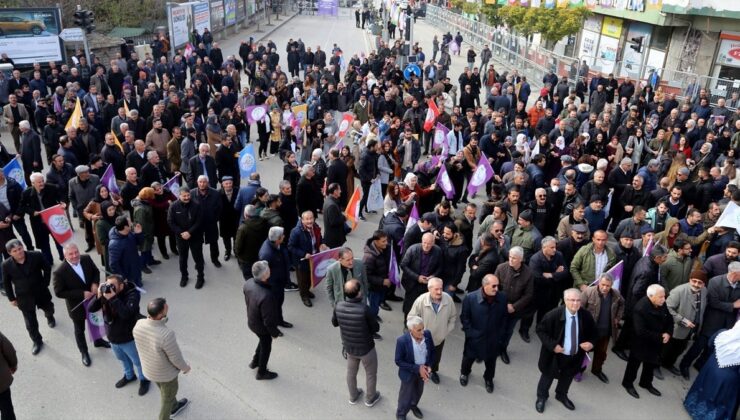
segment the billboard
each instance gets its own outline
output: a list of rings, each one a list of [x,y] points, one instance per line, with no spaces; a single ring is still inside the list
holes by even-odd
[[[170,22],[172,45],[175,48],[182,46],[188,42],[193,20],[190,5],[178,5],[170,8]]]
[[[64,58],[63,42],[58,36],[62,29],[60,12],[58,8],[2,8],[0,12],[0,51],[7,53],[10,58],[14,60],[15,65],[21,67],[31,66],[35,62],[46,63],[50,61],[63,62]]]
[[[237,18],[237,7],[236,0],[224,0],[225,26],[231,26],[236,24]]]
[[[194,24],[194,28],[198,30],[198,33],[202,35],[203,31],[207,28],[211,29],[210,25],[210,17],[209,4],[206,2],[199,2],[197,3],[192,3],[192,11]]]
[[[223,0],[210,0],[210,15],[211,21],[209,29],[214,32],[220,31],[224,26],[224,4]]]

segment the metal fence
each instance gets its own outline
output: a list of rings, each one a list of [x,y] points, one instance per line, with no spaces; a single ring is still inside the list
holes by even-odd
[[[610,68],[613,73],[621,78],[628,76],[634,80],[646,82],[651,70],[657,71],[661,81],[660,85],[665,93],[674,93],[679,100],[688,99],[692,100],[697,96],[700,89],[704,88],[709,92],[711,105],[716,105],[718,98],[730,99],[733,92],[740,94],[740,81],[710,76],[702,76],[698,74],[663,68],[657,68],[643,64],[638,66],[620,61],[607,63],[597,57],[567,57],[546,49],[539,45],[531,45],[525,37],[513,34],[503,27],[494,27],[481,22],[472,20],[450,10],[429,4],[427,8],[427,21],[439,27],[450,28],[451,33],[459,30],[464,40],[479,50],[486,44],[491,48],[494,60],[518,70],[522,74],[527,76],[531,84],[541,85],[543,76],[550,70],[560,77],[567,76],[573,85],[581,61],[585,59],[596,64],[591,71],[592,75]]]

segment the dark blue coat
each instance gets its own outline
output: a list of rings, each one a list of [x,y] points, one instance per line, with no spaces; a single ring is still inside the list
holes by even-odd
[[[494,357],[498,354],[501,337],[504,332],[505,321],[508,316],[507,305],[507,298],[503,292],[497,293],[492,304],[488,304],[482,294],[482,289],[479,288],[465,297],[460,316],[463,330],[465,334],[464,357],[485,360]]]
[[[399,378],[404,382],[408,382],[419,375],[419,371],[420,365],[415,363],[414,353],[411,334],[408,332],[397,338],[395,354],[395,362],[399,369],[398,374]],[[424,339],[426,344],[427,356],[424,365],[431,367],[433,363],[434,357],[435,349],[430,330],[424,330]]]
[[[108,248],[111,272],[122,276],[129,281],[139,286],[142,286],[141,262],[138,250],[138,244],[144,240],[143,234],[136,234],[132,231],[126,236],[121,235],[114,227],[109,231],[109,243]]]
[[[301,222],[297,222],[299,223],[290,231],[290,235],[287,244],[288,249],[292,258],[291,262],[293,266],[305,272],[310,271],[309,261],[304,258],[306,253],[311,254],[317,253],[322,242],[321,230],[317,223],[313,223],[313,230],[316,243],[315,246],[312,242],[310,233],[306,230]]]
[[[280,248],[276,248],[269,240],[265,240],[262,245],[259,251],[259,260],[263,260],[268,262],[270,271],[269,285],[270,283],[272,293],[278,295],[283,293],[285,285],[290,282],[290,273],[289,268],[291,264],[286,244],[282,244]]]

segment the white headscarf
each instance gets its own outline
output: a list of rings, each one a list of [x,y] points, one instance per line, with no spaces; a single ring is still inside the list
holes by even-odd
[[[722,368],[740,365],[740,322],[736,322],[733,328],[718,334],[714,342],[717,360],[720,368]]]
[[[515,148],[522,154],[522,158],[525,164],[528,164],[530,160],[530,150],[527,137],[524,133],[519,133],[516,138]]]
[[[556,147],[561,150],[563,150],[565,147],[565,139],[563,136],[559,136],[556,140]]]

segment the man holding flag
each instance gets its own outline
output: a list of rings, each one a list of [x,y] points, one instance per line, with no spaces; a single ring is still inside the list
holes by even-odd
[[[619,324],[623,316],[625,303],[615,283],[616,278],[607,272],[599,276],[596,283],[591,285],[582,292],[581,300],[583,309],[588,311],[596,322],[597,334],[594,344],[594,356],[591,371],[596,377],[604,383],[609,383],[609,378],[602,372],[602,367],[606,359],[608,346],[611,338],[616,342],[619,331]]]
[[[379,319],[379,308],[384,299],[387,290],[391,287],[392,283],[390,279],[390,268],[392,248],[389,245],[389,239],[387,234],[381,230],[378,230],[373,233],[372,237],[367,240],[364,247],[363,262],[365,266],[369,289],[368,302],[371,315]],[[380,335],[375,332],[374,339],[380,339]]]
[[[31,187],[25,190],[22,195],[20,208],[24,212],[30,215],[32,231],[36,248],[40,250],[49,264],[52,264],[53,259],[49,242],[49,236],[51,232],[48,226],[44,221],[42,217],[42,211],[49,209],[58,205],[62,210],[66,208],[66,204],[59,199],[60,195],[59,188],[52,184],[45,184],[43,174],[36,172],[30,175]],[[55,244],[57,248],[60,258],[63,259],[62,247],[55,240]],[[66,218],[66,224],[69,225],[69,220]]]

